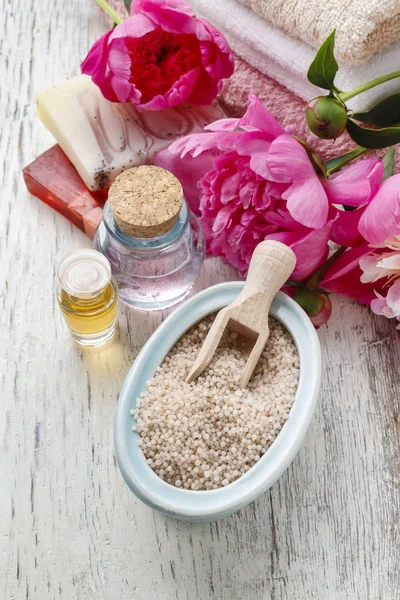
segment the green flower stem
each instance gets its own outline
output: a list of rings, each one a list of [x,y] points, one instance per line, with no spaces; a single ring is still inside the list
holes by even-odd
[[[327,292],[319,288],[319,284],[322,280],[325,273],[332,264],[344,253],[347,248],[344,246],[340,246],[331,256],[304,284],[306,289],[321,292]]]
[[[124,20],[120,15],[109,6],[105,0],[95,0],[99,6],[103,9],[105,13],[109,15],[117,25],[123,22]]]
[[[383,76],[373,80],[348,92],[343,92],[338,94],[341,100],[344,102],[365,91],[380,84],[395,78],[400,77],[400,71],[396,71],[394,72]]]
[[[329,160],[325,163],[326,173],[327,178],[345,165],[366,153],[368,149],[361,146],[356,146],[350,151],[344,154],[333,159]]]

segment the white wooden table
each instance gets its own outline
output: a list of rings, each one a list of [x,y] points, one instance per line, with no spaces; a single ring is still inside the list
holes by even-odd
[[[103,351],[83,351],[74,346],[65,330],[54,297],[56,264],[65,253],[90,243],[88,239],[59,215],[26,192],[20,169],[53,143],[35,116],[34,90],[75,75],[90,44],[105,30],[97,9],[86,0],[0,0],[0,24],[0,165],[2,182],[0,232],[1,367],[0,418],[0,600],[176,600],[397,600],[400,596],[400,467],[399,382],[400,344],[393,322],[371,316],[368,310],[344,299],[334,302],[334,318],[320,331],[325,367],[319,408],[301,451],[290,468],[272,489],[238,514],[212,525],[191,525],[163,517],[137,501],[121,478],[113,454],[112,418],[119,390],[135,354],[163,317],[121,310],[119,339]],[[207,261],[198,287],[236,277],[235,272],[218,261]]]

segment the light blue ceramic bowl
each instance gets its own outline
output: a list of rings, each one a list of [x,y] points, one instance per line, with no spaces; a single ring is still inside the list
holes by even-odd
[[[195,522],[208,522],[225,517],[251,502],[275,483],[292,461],[299,449],[314,413],[320,386],[321,370],[321,355],[318,337],[306,313],[291,298],[279,292],[271,305],[270,314],[281,322],[293,336],[300,356],[300,378],[295,400],[288,419],[276,439],[265,454],[246,474],[224,488],[210,491],[194,491],[179,489],[161,480],[148,465],[138,444],[139,436],[132,429],[133,419],[129,411],[135,407],[136,400],[159,365],[184,332],[201,319],[229,304],[236,298],[243,286],[243,282],[228,282],[211,287],[197,294],[186,301],[169,316],[165,320],[144,346],[130,370],[123,386],[116,411],[114,425],[115,452],[121,473],[133,493],[150,507],[174,518]]]

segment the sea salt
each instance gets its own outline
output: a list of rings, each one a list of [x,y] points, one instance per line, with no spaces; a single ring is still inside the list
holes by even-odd
[[[209,490],[228,485],[248,471],[263,455],[276,437],[287,419],[295,396],[299,374],[299,358],[293,339],[278,321],[270,318],[270,336],[253,376],[246,389],[239,389],[240,377],[249,352],[249,344],[234,332],[226,332],[208,368],[192,384],[186,384],[185,380],[214,318],[208,317],[188,331],[173,348],[153,378],[147,382],[146,392],[142,393],[133,414],[143,453],[151,467],[162,479],[174,486],[194,490]]]

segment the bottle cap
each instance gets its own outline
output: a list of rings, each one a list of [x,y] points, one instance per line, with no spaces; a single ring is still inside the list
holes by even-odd
[[[168,232],[177,221],[184,199],[182,186],[176,177],[171,173],[159,167],[143,165],[139,167],[132,168],[125,171],[118,176],[110,187],[108,197],[111,209],[119,227],[125,233],[133,237],[146,238],[158,237]]]
[[[106,257],[98,251],[91,249],[82,249],[73,252],[64,257],[59,266],[58,273],[60,282],[64,290],[70,295],[81,298],[88,298],[92,297],[104,289],[109,283],[111,279],[111,269],[110,264]]]

